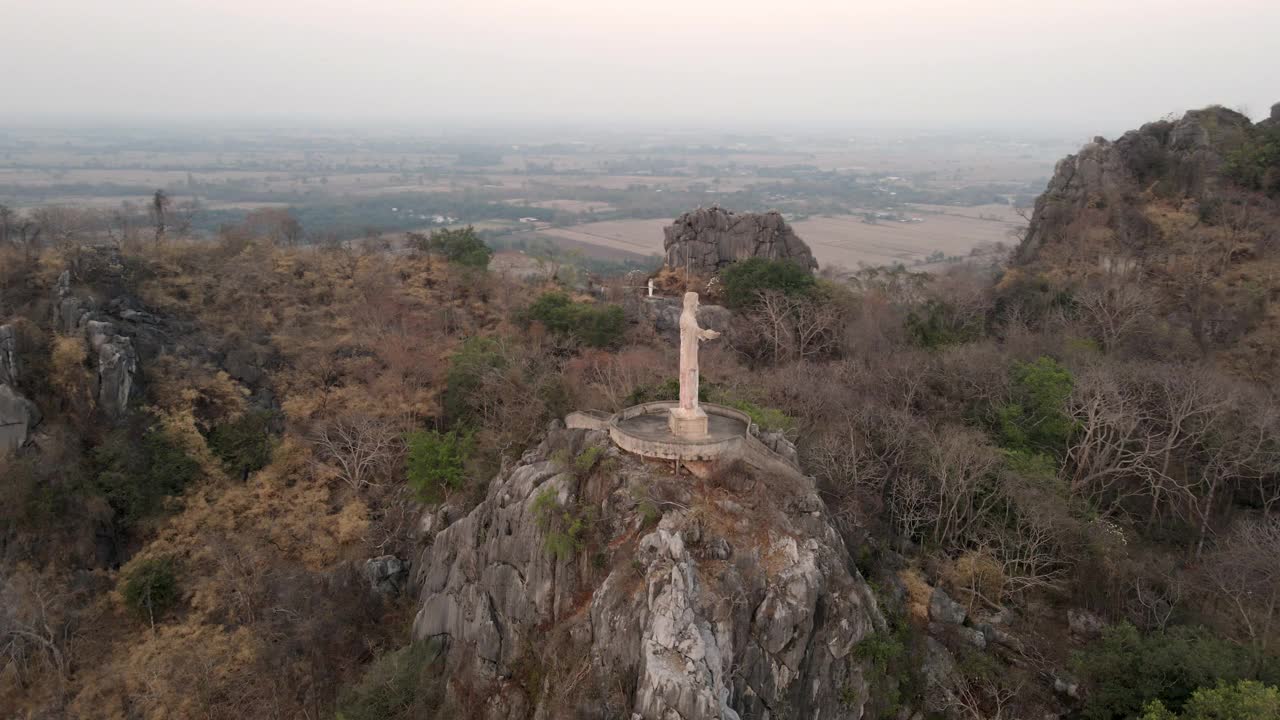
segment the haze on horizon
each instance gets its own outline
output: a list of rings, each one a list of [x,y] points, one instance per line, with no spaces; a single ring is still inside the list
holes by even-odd
[[[1280,4],[1270,0],[1235,0],[1205,5],[1184,0],[1058,3],[914,0],[893,3],[838,0],[800,0],[782,5],[758,0],[648,0],[644,2],[469,0],[367,0],[359,4],[332,0],[120,0],[112,4],[93,0],[1,0],[7,42],[0,44],[0,67],[6,68],[5,119],[44,122],[194,122],[249,121],[457,127],[509,127],[555,123],[619,128],[818,129],[899,128],[927,129],[978,128],[1112,134],[1175,111],[1216,103],[1245,108],[1257,120],[1280,98]]]

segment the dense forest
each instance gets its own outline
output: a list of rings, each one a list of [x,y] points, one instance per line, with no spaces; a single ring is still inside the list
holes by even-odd
[[[1280,715],[1280,303],[1280,126],[1214,107],[1093,144],[1060,163],[1019,247],[996,267],[957,265],[936,276],[894,268],[814,275],[787,262],[745,260],[709,279],[666,267],[654,279],[665,293],[694,288],[729,310],[723,342],[704,347],[702,373],[708,400],[742,409],[762,428],[791,440],[887,622],[853,651],[876,672],[860,705],[879,718],[1265,719]],[[471,230],[435,232],[396,255],[375,243],[298,244],[285,217],[257,214],[203,241],[190,238],[158,196],[153,212],[111,237],[61,236],[22,213],[0,215],[0,406],[23,430],[0,461],[0,708],[13,717],[485,717],[484,689],[451,681],[440,647],[411,640],[414,574],[400,567],[438,528],[423,527],[444,506],[457,518],[485,499],[486,487],[572,409],[609,411],[674,394],[675,351],[626,279],[602,278],[588,290],[562,286],[555,275],[519,280],[487,271],[491,252]],[[590,558],[597,552],[567,523],[547,552]],[[658,523],[668,505],[636,502],[642,523]],[[553,677],[530,665],[500,682],[513,683]],[[944,678],[928,671],[942,648],[955,663]],[[604,717],[564,707],[562,717]]]

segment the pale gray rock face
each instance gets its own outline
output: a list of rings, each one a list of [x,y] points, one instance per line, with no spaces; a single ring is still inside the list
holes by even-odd
[[[0,454],[4,454],[24,445],[28,440],[31,429],[41,421],[41,414],[35,405],[18,392],[17,388],[21,373],[17,345],[18,339],[16,329],[11,325],[2,325],[0,329]]]
[[[1083,639],[1091,639],[1101,636],[1103,630],[1106,626],[1106,622],[1098,615],[1090,611],[1082,609],[1071,609],[1067,611],[1068,625],[1071,633]]]
[[[80,300],[75,297],[65,297],[60,300],[58,306],[57,326],[60,332],[70,335],[81,332],[91,312],[84,308]]]
[[[926,648],[925,657],[921,667],[921,672],[926,686],[925,697],[925,709],[932,713],[943,713],[953,705],[954,694],[952,688],[955,682],[957,670],[954,658],[942,643],[930,636],[925,637]]]
[[[54,326],[57,331],[67,336],[83,336],[95,365],[94,397],[97,407],[111,420],[120,420],[127,414],[130,399],[134,392],[138,370],[138,355],[133,339],[120,330],[121,326],[135,327],[129,323],[153,322],[157,319],[148,314],[125,307],[119,296],[102,306],[92,300],[78,296],[73,288],[71,270],[61,273],[55,286],[54,309]],[[120,272],[120,259],[112,249],[98,248],[90,254],[82,271],[90,278],[111,282]]]
[[[37,425],[42,418],[38,409],[34,404],[14,390],[10,385],[0,383],[0,453],[7,453],[27,443],[31,429]]]
[[[91,320],[86,323],[86,338],[97,360],[96,386],[98,407],[111,418],[120,419],[126,414],[137,368],[137,357],[130,338],[116,334],[115,326],[109,322]]]
[[[846,698],[868,696],[863,664],[854,651],[861,640],[885,625],[871,592],[855,569],[810,480],[795,472],[745,482],[733,500],[709,498],[687,478],[619,452],[596,430],[553,430],[543,444],[493,481],[483,502],[469,514],[436,531],[416,567],[421,596],[414,635],[447,641],[450,671],[467,684],[503,683],[486,708],[488,718],[505,718],[530,710],[535,718],[640,718],[644,720],[734,720],[763,717],[860,718],[864,706]],[[591,518],[591,534],[570,557],[557,558],[547,550],[545,524],[539,517],[553,497],[557,506]],[[604,465],[591,473],[572,472],[562,465],[589,445],[604,447]],[[512,681],[532,661],[548,672],[541,694],[521,694]],[[656,526],[646,522],[641,506],[649,496],[668,498]]]
[[[684,213],[665,229],[664,246],[667,266],[676,269],[688,268],[698,275],[711,275],[738,261],[754,257],[778,260],[788,260],[808,270],[817,269],[817,263],[808,247],[777,212],[757,213],[736,213],[717,207],[710,207]]]
[[[409,571],[408,565],[399,558],[393,555],[383,555],[366,561],[364,567],[365,575],[374,591],[386,595],[394,595],[399,593],[405,586],[408,579]]]
[[[17,349],[17,334],[15,328],[11,325],[0,325],[0,385],[17,385],[20,373]]]
[[[940,623],[954,625],[962,625],[965,621],[967,614],[965,608],[954,600],[940,587],[936,587],[931,593],[929,605],[929,615],[930,619]]]

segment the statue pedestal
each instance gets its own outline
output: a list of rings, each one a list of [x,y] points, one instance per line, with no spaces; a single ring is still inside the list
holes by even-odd
[[[697,438],[705,438],[708,434],[708,418],[705,412],[700,408],[695,408],[691,410],[677,407],[670,410],[668,420],[669,428],[676,437]]]

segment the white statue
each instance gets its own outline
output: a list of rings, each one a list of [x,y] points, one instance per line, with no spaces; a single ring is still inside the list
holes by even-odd
[[[720,333],[699,327],[697,320],[698,296],[697,292],[686,292],[684,296],[683,311],[679,321],[680,333],[680,345],[679,406],[670,411],[669,426],[674,435],[686,437],[705,437],[707,433],[707,415],[699,406],[699,379],[698,350],[699,342],[719,337]]]
[[[648,297],[653,297],[655,288],[654,282],[652,278],[649,277],[647,287],[648,293]]]

